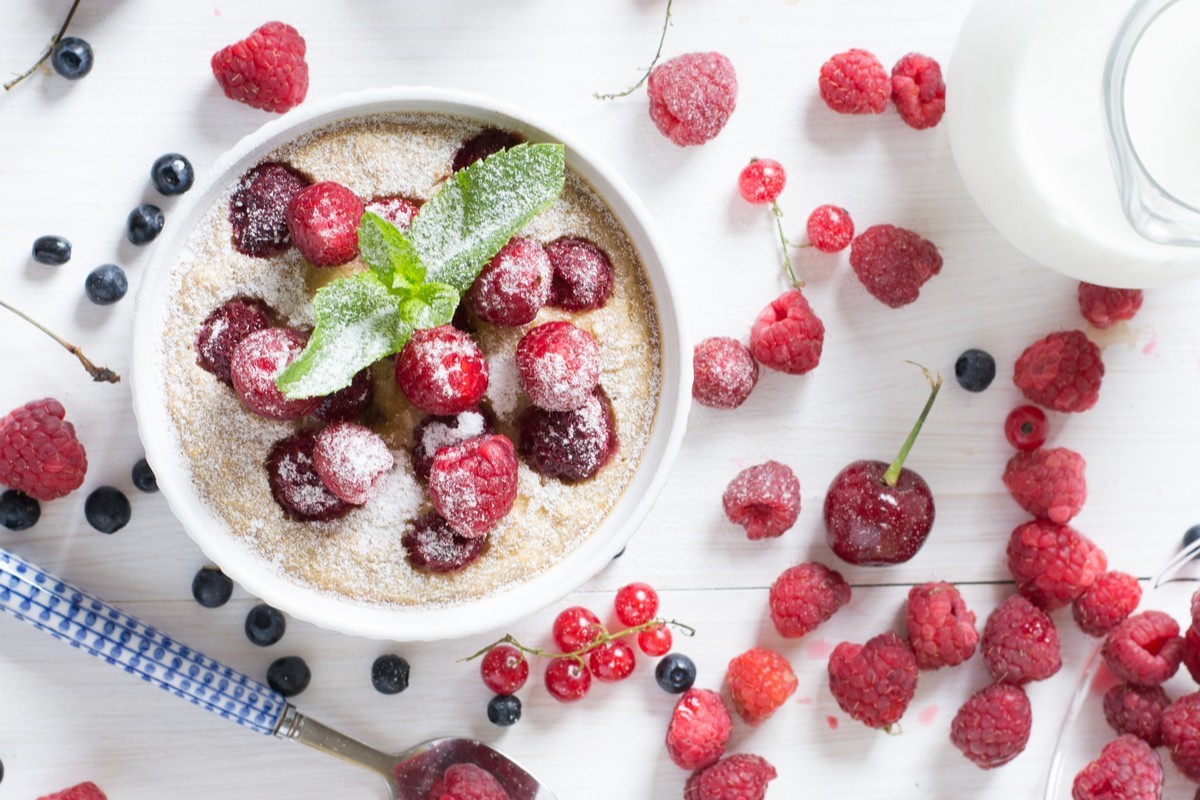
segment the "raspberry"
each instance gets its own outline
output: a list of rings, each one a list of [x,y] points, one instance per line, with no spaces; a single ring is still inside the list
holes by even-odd
[[[246,336],[235,347],[229,363],[233,387],[241,400],[251,412],[268,419],[284,421],[298,419],[308,414],[321,402],[321,398],[289,399],[276,386],[276,379],[282,370],[300,355],[308,341],[308,334],[294,329],[276,327],[262,329]]]
[[[1021,594],[1044,609],[1053,610],[1068,604],[1083,593],[1107,567],[1106,556],[1092,541],[1072,527],[1043,520],[1035,520],[1023,524],[1014,529],[1007,547],[1007,564]]]
[[[232,229],[232,244],[239,253],[254,257],[268,257],[284,251],[291,243],[287,220],[287,209],[292,199],[310,184],[309,180],[287,165],[268,162],[250,169],[242,176],[230,199],[229,218]]]
[[[951,724],[950,740],[970,760],[982,769],[993,769],[1007,763],[1024,751],[1030,735],[1032,719],[1030,701],[1021,687],[1005,683],[997,683],[973,694],[959,709]]]
[[[328,423],[340,421],[356,421],[373,402],[375,391],[374,377],[368,367],[356,373],[349,385],[323,398],[311,414],[317,420]]]
[[[876,57],[867,51],[856,48],[833,56],[820,68],[818,85],[821,98],[835,112],[846,114],[879,114],[886,110],[892,89],[886,70]]]
[[[605,306],[612,292],[613,271],[609,258],[598,246],[584,239],[569,237],[563,237],[544,246],[553,270],[549,304],[570,312],[578,312],[598,309]]]
[[[334,495],[321,480],[315,469],[313,461],[313,450],[316,444],[317,432],[311,429],[306,429],[280,440],[274,444],[268,456],[267,464],[268,480],[272,495],[287,517],[299,521],[328,521],[342,517],[351,510],[352,506]]]
[[[711,140],[722,130],[736,106],[738,84],[733,65],[727,57],[717,52],[694,52],[681,55],[660,64],[650,73],[647,85],[650,117],[661,133],[678,146],[699,145]]]
[[[1195,628],[1200,632],[1200,590],[1197,590],[1192,596],[1190,602],[1190,607],[1191,627]]]
[[[693,688],[687,690],[676,703],[666,736],[668,755],[675,764],[686,770],[699,770],[716,763],[724,753],[732,728],[732,720],[720,695],[710,690]]]
[[[765,800],[768,782],[778,777],[775,768],[762,757],[749,754],[736,754],[720,760],[688,778],[684,792],[684,800]]]
[[[1072,790],[1072,800],[1158,800],[1162,797],[1163,781],[1163,771],[1160,759],[1151,747],[1136,737],[1124,735],[1104,746],[1098,758],[1085,766],[1075,777]]]
[[[1061,668],[1061,651],[1058,632],[1049,615],[1020,595],[1012,595],[993,611],[986,622],[982,638],[981,649],[984,660],[993,679],[1018,685],[1051,677]]]
[[[344,501],[356,505],[363,505],[376,495],[394,464],[394,457],[384,440],[369,428],[350,422],[337,422],[325,428],[318,434],[313,453],[314,468],[327,488]]]
[[[1005,422],[1005,435],[1009,443],[1015,448],[1021,451],[1031,451],[1040,447],[1046,442],[1048,422],[1044,412],[1035,406],[1025,405],[1017,408],[1010,412]]]
[[[373,198],[365,203],[365,210],[380,216],[402,231],[407,231],[420,210],[420,202],[401,196],[382,196]]]
[[[95,783],[88,781],[42,797],[37,800],[108,800],[105,794]]]
[[[738,182],[738,190],[742,198],[751,204],[760,204],[773,203],[781,193],[786,183],[786,173],[781,164],[773,159],[752,159],[750,163],[740,171]]]
[[[435,456],[429,473],[428,492],[435,508],[459,534],[466,536],[483,536],[512,509],[517,493],[517,461],[515,451],[510,441],[502,435],[491,435],[474,439],[441,449]]]
[[[230,361],[234,347],[249,334],[270,326],[271,309],[262,301],[254,298],[236,297],[227,301],[208,315],[202,323],[195,342],[198,366],[216,376],[221,382],[231,386]]]
[[[849,246],[854,236],[854,224],[848,212],[843,208],[828,204],[817,207],[809,216],[806,225],[806,230],[809,241],[817,250],[827,253],[839,252]]]
[[[492,773],[472,763],[457,763],[449,766],[431,788],[425,800],[510,800],[510,796]]]
[[[477,559],[486,545],[486,537],[469,537],[458,534],[446,521],[435,512],[430,512],[413,522],[401,540],[409,561],[415,568],[436,573],[454,572],[462,569]]]
[[[863,646],[845,641],[837,645],[830,657],[828,667],[830,689],[840,708],[854,719],[871,728],[887,728],[899,720],[904,713],[915,692],[919,670],[910,645],[893,632],[888,632],[870,639]]]
[[[518,326],[531,322],[550,298],[553,271],[549,257],[539,244],[529,239],[517,237],[509,241],[483,269],[466,294],[471,308],[480,319],[491,324],[506,326]]]
[[[573,658],[555,658],[550,660],[544,674],[544,682],[548,693],[558,701],[566,703],[580,700],[586,695],[590,688],[592,676],[589,670]]]
[[[603,631],[600,621],[594,612],[582,606],[571,606],[560,612],[556,617],[552,626],[552,637],[562,653],[570,653],[583,650],[591,645]]]
[[[1081,510],[1087,495],[1085,472],[1086,462],[1080,454],[1066,447],[1017,452],[1008,462],[1003,475],[1003,481],[1015,501],[1024,509],[1036,517],[1058,523],[1066,523]]]
[[[1102,362],[1100,349],[1079,330],[1053,332],[1029,346],[1016,361],[1014,372],[1014,383],[1030,401],[1054,410],[1066,412],[1081,412],[1095,406],[1105,369]]]
[[[818,563],[808,562],[786,569],[772,584],[769,594],[769,606],[771,619],[778,633],[785,638],[799,638],[814,630],[851,600],[851,587],[838,572]]]
[[[792,469],[778,462],[770,461],[742,470],[728,485],[722,497],[725,512],[730,521],[745,528],[747,537],[752,540],[778,537],[794,525],[800,512],[800,484]]]
[[[752,327],[750,337],[750,351],[763,366],[790,374],[804,374],[819,365],[823,345],[825,328],[800,291],[792,289],[784,293],[760,312]]]
[[[909,53],[901,58],[893,67],[891,77],[891,99],[904,122],[914,129],[922,130],[936,126],[944,114],[946,89],[939,63],[930,57],[915,53]]]
[[[1109,725],[1119,734],[1131,734],[1145,741],[1153,748],[1162,745],[1162,713],[1172,701],[1160,686],[1140,687],[1125,683],[1113,686],[1105,694],[1103,700],[1104,714]]]
[[[1130,617],[1116,626],[1105,639],[1102,651],[1105,661],[1112,673],[1124,681],[1140,686],[1159,685],[1174,675],[1181,664],[1184,646],[1178,623],[1166,613],[1154,609]]]
[[[1078,289],[1078,301],[1082,316],[1096,328],[1109,328],[1117,322],[1131,319],[1141,307],[1144,299],[1142,290],[1109,288],[1088,283],[1080,282]]]
[[[1179,697],[1163,710],[1161,722],[1162,743],[1168,750],[1172,760],[1182,773],[1194,781],[1200,781],[1200,691]]]
[[[618,682],[628,677],[634,670],[636,663],[634,651],[629,645],[621,641],[610,641],[591,650],[588,654],[588,669],[596,679],[603,682]]]
[[[469,335],[448,325],[415,331],[397,358],[395,375],[397,384],[413,406],[425,412],[437,415],[457,414],[478,404],[487,387],[489,371],[485,358]]]
[[[617,430],[611,402],[599,386],[577,410],[563,412],[549,411],[533,406],[526,409],[518,420],[519,438],[518,445],[521,456],[532,469],[542,475],[557,478],[566,482],[577,482],[592,477],[609,462],[618,449]]]
[[[493,692],[506,695],[513,694],[523,687],[529,675],[529,662],[520,650],[510,645],[502,644],[488,650],[481,662],[481,677],[486,686]]]
[[[1200,683],[1200,633],[1193,625],[1188,628],[1184,636],[1184,645],[1182,659],[1183,664],[1195,682]]]
[[[528,331],[519,342],[516,349],[516,360],[522,386],[533,404],[548,411],[571,411],[585,405],[599,381],[601,370],[600,349],[593,335],[565,321],[555,321],[542,324]]]
[[[920,287],[942,269],[942,258],[935,245],[912,231],[890,225],[875,225],[862,232],[851,242],[850,263],[860,281],[871,295],[890,307],[898,308],[918,300]]]
[[[614,599],[614,609],[618,619],[623,625],[631,627],[641,625],[653,619],[658,610],[659,602],[658,594],[650,585],[640,582],[634,582],[619,589]]]
[[[421,480],[428,480],[430,468],[436,453],[445,447],[461,443],[478,437],[495,433],[495,424],[490,414],[481,407],[475,407],[450,416],[426,416],[414,427],[411,451],[414,471]]]
[[[920,670],[935,670],[945,666],[955,666],[966,661],[974,654],[979,638],[976,628],[976,615],[969,610],[957,589],[951,584],[943,582],[930,582],[910,588],[906,608],[906,625],[909,638]]]
[[[358,227],[365,209],[363,202],[349,189],[335,182],[325,181],[306,187],[293,198],[287,208],[287,225],[292,242],[306,259],[316,267],[338,266],[354,260],[358,255]]]
[[[489,127],[463,143],[456,152],[452,164],[452,169],[456,172],[474,163],[500,151],[514,147],[523,143],[525,138],[516,133]]]
[[[305,98],[308,87],[308,68],[305,58],[306,46],[304,40],[292,26],[273,20],[261,26],[244,39],[222,49],[213,55],[211,62],[212,71],[227,97],[261,110],[282,113],[300,104]]]
[[[86,451],[76,437],[73,425],[65,420],[65,409],[58,400],[45,398],[17,407],[0,420],[0,484],[42,501],[57,499],[78,488],[83,482],[87,469]]]
[[[741,405],[751,393],[758,380],[758,366],[749,349],[735,339],[728,337],[709,337],[694,347],[693,366],[694,378],[692,390],[693,398],[702,405],[720,409],[732,409]]]
[[[1097,577],[1092,585],[1073,601],[1072,610],[1075,621],[1084,632],[1092,636],[1105,636],[1118,624],[1127,618],[1136,608],[1141,598],[1142,591],[1136,578],[1121,572],[1105,572]]]
[[[776,652],[762,647],[754,647],[731,660],[726,673],[726,679],[734,709],[744,722],[752,727],[757,727],[774,713],[796,691],[798,681],[788,660]]]

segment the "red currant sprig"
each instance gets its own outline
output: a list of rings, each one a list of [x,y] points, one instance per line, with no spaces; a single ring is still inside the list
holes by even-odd
[[[747,201],[754,204],[770,204],[775,221],[781,245],[783,261],[787,276],[795,288],[800,289],[805,285],[795,274],[788,252],[790,244],[783,229],[782,222],[783,213],[777,201],[786,183],[786,172],[780,163],[772,159],[752,158],[748,165],[742,169],[738,179],[739,194]]]

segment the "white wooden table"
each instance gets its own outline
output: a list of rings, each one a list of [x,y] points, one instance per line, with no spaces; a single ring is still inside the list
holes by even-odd
[[[941,246],[946,266],[911,307],[891,311],[864,293],[842,256],[800,255],[799,264],[828,332],[822,365],[803,379],[765,372],[752,398],[734,414],[696,408],[667,489],[625,555],[566,601],[607,611],[615,588],[635,579],[660,589],[664,613],[696,625],[697,636],[678,645],[699,663],[699,686],[719,688],[728,659],[756,643],[776,648],[793,660],[801,688],[781,712],[756,731],[736,723],[730,750],[762,753],[779,768],[769,797],[1040,797],[1054,737],[1088,643],[1061,612],[1065,665],[1058,677],[1030,687],[1035,723],[1028,752],[989,775],[969,764],[948,742],[948,724],[961,701],[988,682],[979,658],[956,670],[923,675],[900,737],[869,731],[839,712],[826,687],[825,661],[832,644],[897,629],[908,584],[933,579],[957,580],[980,621],[1011,588],[1002,558],[1007,535],[1024,517],[999,480],[1008,455],[1001,422],[1020,397],[1008,377],[1024,344],[1052,330],[1083,325],[1074,302],[1075,283],[1031,263],[989,228],[957,178],[943,129],[912,132],[892,112],[877,118],[838,117],[816,97],[816,70],[828,55],[855,45],[874,50],[887,65],[912,49],[946,60],[969,0],[678,2],[665,53],[718,49],[732,58],[741,84],[737,110],[721,136],[701,148],[677,149],[653,129],[643,91],[611,104],[590,97],[632,83],[657,44],[663,3],[656,0],[468,2],[264,2],[85,0],[70,31],[93,43],[97,66],[85,80],[70,84],[45,70],[0,98],[0,296],[34,314],[119,372],[127,372],[132,296],[114,307],[94,307],[81,292],[85,273],[108,260],[124,265],[135,290],[151,254],[123,242],[124,217],[137,202],[158,198],[147,182],[148,165],[163,151],[183,151],[202,175],[217,156],[269,116],[223,99],[207,67],[211,53],[271,18],[292,22],[308,40],[312,101],[379,84],[434,84],[488,94],[527,108],[585,139],[626,177],[648,206],[681,273],[693,333],[747,336],[752,317],[783,288],[771,218],[735,196],[736,173],[752,155],[778,158],[790,172],[782,203],[795,238],[810,208],[827,201],[847,206],[860,227],[887,221],[916,229]],[[239,588],[227,607],[207,611],[191,600],[190,581],[204,559],[158,497],[133,490],[128,469],[141,455],[126,385],[92,385],[68,355],[10,315],[0,314],[0,412],[48,394],[63,401],[88,450],[90,469],[82,491],[44,506],[42,521],[26,534],[0,530],[0,543],[211,654],[260,677],[279,655],[300,654],[312,665],[313,682],[297,703],[315,717],[389,750],[446,732],[481,737],[525,762],[563,798],[678,798],[686,775],[666,759],[661,743],[674,699],[657,689],[645,661],[625,684],[595,687],[584,703],[560,706],[533,679],[524,691],[525,717],[511,730],[492,727],[483,714],[488,695],[473,665],[454,664],[488,637],[426,645],[394,645],[346,637],[292,621],[282,643],[263,650],[245,640],[242,619],[255,600]],[[113,798],[372,797],[379,793],[370,775],[297,747],[239,732],[7,618],[0,620],[0,800],[22,800],[90,778]],[[1176,549],[1182,531],[1200,519],[1195,486],[1200,359],[1195,285],[1150,293],[1137,320],[1104,340],[1107,372],[1099,404],[1087,414],[1052,418],[1052,440],[1086,455],[1091,496],[1076,524],[1107,550],[1111,565],[1146,578]],[[824,543],[819,506],[832,475],[856,457],[891,458],[925,397],[926,386],[905,358],[939,368],[949,381],[909,462],[934,489],[939,513],[930,542],[911,563],[890,569],[842,569],[855,586],[852,604],[804,641],[780,640],[766,615],[767,588],[784,565],[813,558],[840,568]],[[751,543],[722,516],[719,494],[737,469],[770,458],[793,465],[803,485],[803,510],[797,527],[778,540]],[[19,72],[35,58],[64,15],[69,0],[6,0],[0,13],[0,73]],[[103,483],[123,488],[133,503],[133,522],[114,536],[99,535],[83,520],[83,498]],[[972,345],[994,353],[1002,374],[987,393],[968,395],[950,377],[957,354]],[[412,661],[412,686],[398,697],[377,694],[368,679],[372,658],[392,650]],[[59,232],[75,244],[71,263],[52,269],[29,259],[33,238]],[[543,641],[557,607],[512,626],[522,640]]]

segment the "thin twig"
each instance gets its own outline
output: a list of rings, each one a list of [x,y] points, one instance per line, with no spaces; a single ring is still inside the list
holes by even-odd
[[[776,200],[772,200],[771,206],[773,215],[775,219],[778,232],[781,244],[783,260],[786,272],[789,279],[795,288],[799,290],[804,288],[805,283],[796,276],[788,252],[790,244],[784,232],[782,224],[783,213]]]
[[[523,645],[512,635],[508,634],[467,657],[459,659],[459,663],[470,661],[480,657],[499,645],[506,644],[511,645],[520,651],[531,655],[548,658],[571,658],[582,664],[582,657],[595,647],[623,637],[639,633],[660,626],[669,626],[677,628],[687,636],[695,636],[695,629],[690,626],[672,619],[668,620],[655,618],[640,625],[629,627],[611,634],[603,625],[596,626],[598,630],[593,640],[583,647],[567,653],[558,653],[539,648],[533,648]]]
[[[656,53],[651,63],[637,83],[622,92],[609,94],[594,93],[594,98],[605,100],[627,96],[644,84],[653,69],[657,63],[661,55],[665,38],[670,21],[672,0],[668,0],[662,32]]]
[[[79,5],[81,0],[74,0],[70,9],[62,25],[58,31],[51,39],[49,46],[34,65],[17,77],[5,83],[4,88],[7,92],[39,68],[51,55],[55,46],[63,37]]]
[[[98,367],[84,355],[81,349],[65,340],[28,315],[0,299],[0,306],[12,312],[34,326],[53,339],[78,359],[95,382],[119,383],[121,379],[118,374],[106,367]]]

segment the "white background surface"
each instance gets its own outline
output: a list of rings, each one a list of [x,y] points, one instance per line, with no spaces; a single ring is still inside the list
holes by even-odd
[[[633,82],[657,44],[663,3],[645,0],[466,2],[254,2],[85,0],[70,31],[93,43],[97,66],[85,80],[70,84],[45,70],[0,98],[0,296],[42,319],[117,371],[127,372],[132,296],[114,307],[95,307],[82,295],[83,278],[95,265],[113,260],[126,267],[134,291],[151,253],[123,242],[124,216],[142,199],[160,202],[145,178],[153,158],[172,149],[188,154],[201,177],[216,156],[270,116],[224,99],[208,68],[210,54],[271,18],[289,21],[308,39],[312,101],[371,86],[428,83],[484,93],[528,109],[583,138],[624,176],[648,206],[675,260],[693,333],[746,336],[754,315],[784,288],[769,213],[736,197],[736,173],[751,156],[775,157],[790,171],[782,202],[794,239],[811,207],[830,201],[847,207],[860,227],[884,221],[914,228],[941,246],[946,266],[911,307],[892,311],[865,294],[842,256],[799,255],[810,299],[828,327],[820,369],[801,379],[765,372],[751,400],[733,414],[696,408],[667,489],[625,555],[569,599],[608,613],[614,589],[631,580],[647,580],[662,592],[664,614],[695,624],[698,635],[678,643],[700,666],[699,686],[718,688],[728,659],[756,643],[776,648],[793,660],[801,686],[787,706],[756,731],[736,722],[730,751],[760,752],[779,768],[769,797],[1033,797],[1041,792],[1055,734],[1088,644],[1061,611],[1065,667],[1053,680],[1030,687],[1035,723],[1029,752],[993,774],[978,771],[948,743],[948,726],[958,704],[988,681],[979,658],[956,670],[923,675],[899,737],[869,731],[839,712],[826,687],[825,660],[833,644],[898,629],[907,584],[933,579],[957,580],[980,621],[1011,588],[1002,559],[1008,534],[1024,517],[998,479],[1010,452],[1000,428],[1019,397],[1008,376],[1023,346],[1051,330],[1080,326],[1072,283],[1029,262],[990,230],[957,179],[943,129],[911,131],[892,112],[873,118],[838,117],[816,97],[816,70],[828,55],[852,46],[871,48],[887,66],[912,49],[947,62],[967,0],[677,2],[665,53],[718,49],[732,58],[741,84],[737,110],[717,140],[683,151],[660,136],[648,118],[644,91],[610,104],[590,97]],[[488,636],[431,645],[395,645],[345,637],[292,621],[283,642],[266,650],[250,645],[241,629],[252,599],[239,589],[221,610],[203,610],[190,597],[191,577],[206,562],[157,497],[134,491],[128,469],[141,455],[126,385],[92,385],[71,358],[10,315],[0,315],[0,411],[49,394],[63,401],[88,451],[90,469],[83,490],[43,507],[42,522],[24,534],[0,530],[0,543],[200,649],[258,677],[279,655],[302,654],[313,669],[313,683],[296,702],[306,713],[385,749],[399,750],[433,734],[483,737],[525,763],[563,798],[678,798],[686,775],[667,760],[661,744],[673,699],[656,688],[647,659],[625,684],[595,687],[584,703],[561,707],[533,679],[523,692],[525,719],[506,731],[485,721],[487,694],[474,666],[453,663],[489,641]],[[293,745],[245,734],[6,618],[0,621],[0,799],[24,800],[90,778],[113,798],[374,797],[380,792],[370,775]],[[1084,415],[1052,417],[1052,444],[1074,447],[1087,457],[1090,498],[1076,525],[1106,549],[1112,566],[1146,578],[1175,550],[1181,533],[1197,520],[1194,458],[1200,439],[1194,411],[1200,391],[1200,341],[1193,315],[1200,284],[1151,293],[1135,322],[1102,337],[1108,371],[1098,406]],[[949,382],[909,462],[934,488],[939,514],[930,542],[912,562],[894,569],[843,569],[855,586],[852,603],[807,640],[782,641],[766,616],[766,589],[784,566],[812,558],[837,566],[824,541],[819,506],[832,475],[855,458],[891,459],[925,397],[925,384],[904,358],[941,369]],[[719,494],[738,469],[770,458],[787,462],[801,477],[804,510],[796,527],[779,540],[751,543],[723,518]],[[0,74],[19,73],[38,55],[69,5],[67,0],[7,0],[0,11]],[[111,538],[92,531],[81,512],[87,492],[104,483],[123,488],[133,503],[133,522]],[[972,396],[953,384],[953,359],[971,345],[994,353],[1001,375],[987,393]],[[396,697],[378,695],[368,680],[371,659],[392,650],[413,665],[412,687]],[[45,233],[62,233],[75,244],[72,262],[56,269],[30,260],[31,241]],[[555,607],[511,627],[531,644],[546,640]]]

